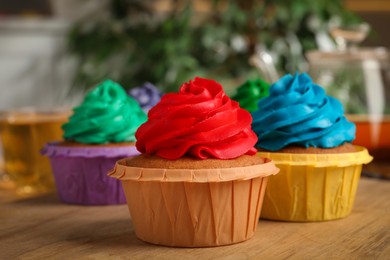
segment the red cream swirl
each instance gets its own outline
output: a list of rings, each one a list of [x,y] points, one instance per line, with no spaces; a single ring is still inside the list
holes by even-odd
[[[239,107],[238,103],[230,99],[224,92],[221,85],[215,81],[198,77],[182,85],[178,93],[170,93],[163,96],[160,102],[149,111],[147,122],[140,126],[135,135],[137,140],[136,146],[141,153],[154,154],[167,159],[177,159],[185,155],[196,157],[202,159],[212,158],[223,159],[233,159],[245,154],[253,155],[257,152],[254,146],[258,138],[251,128],[252,117],[249,112]]]

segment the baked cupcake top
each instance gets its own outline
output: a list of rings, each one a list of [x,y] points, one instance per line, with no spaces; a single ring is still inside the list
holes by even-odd
[[[351,142],[355,137],[355,133],[356,129],[354,124],[345,119],[343,107],[339,101],[332,97],[327,96],[323,88],[313,83],[309,75],[305,73],[299,74],[297,73],[293,76],[288,74],[284,76],[271,86],[269,96],[262,99],[258,102],[258,109],[252,113],[253,119],[252,126],[259,138],[257,146],[270,151],[275,151],[289,145],[293,145],[307,147],[329,148],[336,147],[346,142]]]
[[[215,81],[198,77],[180,86],[179,93],[169,93],[163,96],[160,102],[149,111],[147,122],[140,126],[135,135],[137,139],[136,148],[142,153],[153,154],[166,159],[177,159],[183,156],[190,156],[202,159],[212,158],[221,159],[233,159],[245,154],[253,155],[257,152],[254,146],[257,140],[256,134],[251,129],[252,118],[249,112],[239,107],[238,103],[230,99],[225,93],[221,85]]]
[[[257,110],[257,104],[260,98],[261,98],[265,97],[269,95],[269,92],[270,84],[265,81],[261,79],[258,79],[254,80],[249,80],[245,82],[245,83],[238,87],[237,92],[232,98],[234,100],[238,102],[239,102],[240,106],[250,112]]]
[[[157,87],[152,84],[148,82],[147,82],[141,86],[130,89],[128,93],[132,97],[136,100],[144,111],[147,112],[155,105],[160,101],[162,94],[162,92],[157,89]]]
[[[73,109],[74,113],[69,119],[69,122],[63,125],[64,135],[65,140],[89,144],[98,144],[124,142],[135,142],[135,133],[137,129],[142,123],[146,121],[147,117],[138,104],[133,98],[129,97],[123,88],[117,83],[110,80],[106,80],[97,86],[86,95],[81,105]]]

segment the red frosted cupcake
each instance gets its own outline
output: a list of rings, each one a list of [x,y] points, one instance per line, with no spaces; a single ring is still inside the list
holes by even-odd
[[[225,245],[244,241],[252,237],[256,229],[268,176],[279,172],[271,160],[256,156],[255,144],[258,139],[251,129],[252,116],[225,94],[221,85],[214,81],[200,78],[191,81],[182,85],[179,92],[164,95],[159,103],[149,111],[148,120],[136,132],[137,148],[143,155],[118,161],[115,168],[108,174],[123,181],[122,182],[136,234],[140,239],[151,243],[171,246],[196,247]]]

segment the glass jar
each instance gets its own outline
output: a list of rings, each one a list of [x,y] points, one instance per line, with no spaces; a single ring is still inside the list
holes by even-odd
[[[41,155],[40,151],[46,143],[61,140],[63,135],[62,124],[68,121],[68,118],[71,113],[69,110],[61,109],[40,110],[30,107],[0,112],[0,141],[2,144],[2,153],[4,157],[4,168],[5,172],[15,185],[16,189],[19,194],[30,194],[44,192],[54,190],[54,183],[49,160],[45,156]]]
[[[333,96],[342,102],[348,118],[356,124],[357,128],[356,139],[353,143],[367,147],[374,155],[377,159],[384,158],[390,158],[390,58],[388,50],[380,47],[376,48],[354,48],[343,48],[333,52],[314,51],[308,52],[306,55],[309,62],[309,73],[316,83],[324,87],[329,95]]]

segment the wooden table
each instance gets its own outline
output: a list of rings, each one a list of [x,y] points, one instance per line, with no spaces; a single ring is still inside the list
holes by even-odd
[[[370,178],[361,178],[355,205],[353,212],[349,217],[340,220],[318,223],[297,223],[277,222],[261,220],[255,235],[252,239],[235,245],[211,248],[172,248],[147,244],[137,239],[135,235],[126,205],[116,206],[96,206],[90,207],[61,204],[54,193],[38,197],[28,198],[18,197],[12,190],[3,188],[0,193],[0,259],[13,259],[17,257],[25,259],[78,259],[82,258],[97,259],[117,258],[148,259],[287,259],[390,259],[390,181]]]

